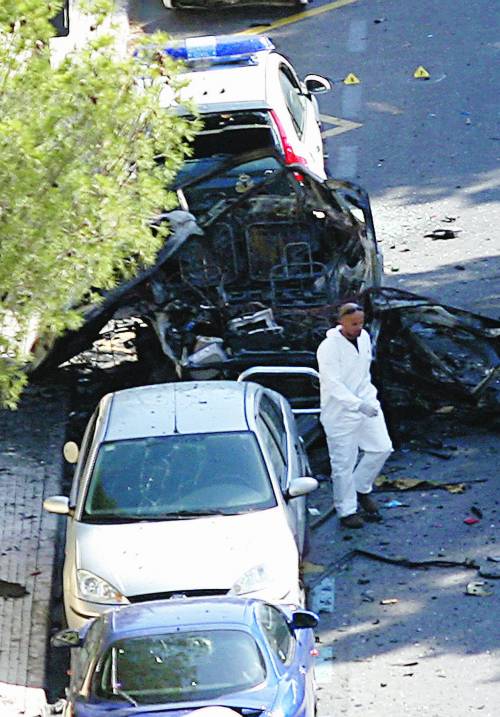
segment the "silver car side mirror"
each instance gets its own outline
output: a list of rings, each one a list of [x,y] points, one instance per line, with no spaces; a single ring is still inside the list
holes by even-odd
[[[50,642],[53,647],[67,647],[72,648],[81,646],[82,640],[78,631],[71,629],[65,629],[60,631],[59,631],[53,635]]]
[[[313,629],[317,626],[319,622],[319,618],[314,612],[307,610],[297,610],[292,613],[292,617],[290,622],[290,626],[293,630],[302,629]]]
[[[64,496],[51,496],[53,497],[46,498],[43,502],[43,507],[47,512],[52,513],[63,515],[67,515],[70,513],[69,502],[69,498]]]
[[[77,444],[73,441],[69,441],[64,444],[63,450],[63,454],[66,461],[71,464],[76,464],[79,454],[79,448]]]
[[[314,478],[308,476],[292,479],[289,484],[286,495],[289,499],[306,495],[317,489],[319,485],[318,481]]]

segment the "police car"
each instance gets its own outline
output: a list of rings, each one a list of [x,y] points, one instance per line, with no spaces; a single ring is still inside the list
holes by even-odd
[[[263,36],[227,35],[190,38],[167,45],[166,52],[186,64],[187,86],[182,90],[180,103],[194,101],[203,121],[203,129],[194,142],[194,158],[201,158],[221,154],[232,155],[255,149],[269,148],[278,150],[287,164],[300,164],[307,167],[318,176],[325,178],[325,161],[318,105],[315,95],[331,89],[330,81],[318,75],[307,75],[302,81],[288,60],[276,51],[270,39]],[[166,88],[161,100],[162,106],[171,107],[172,93]]]

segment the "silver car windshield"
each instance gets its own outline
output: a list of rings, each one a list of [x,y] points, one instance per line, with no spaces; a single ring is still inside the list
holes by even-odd
[[[266,667],[260,650],[252,636],[240,630],[213,630],[179,632],[123,639],[116,642],[109,648],[94,674],[92,689],[94,695],[100,699],[134,702],[138,705],[206,700],[252,688],[262,683],[266,678]]]
[[[252,432],[219,433],[152,437],[103,443],[99,450],[86,496],[82,518],[83,522],[123,522],[141,520],[187,519],[210,514],[235,514],[274,507],[276,500],[268,472],[255,436]]]

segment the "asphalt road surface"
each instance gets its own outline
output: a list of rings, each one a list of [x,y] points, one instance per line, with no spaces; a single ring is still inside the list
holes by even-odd
[[[377,231],[385,256],[387,283],[497,318],[500,314],[500,204],[499,181],[500,136],[499,113],[500,80],[498,70],[500,9],[497,0],[422,0],[416,4],[399,0],[347,0],[310,3],[304,15],[291,8],[256,8],[197,11],[167,11],[160,0],[130,0],[129,19],[139,33],[162,29],[177,37],[263,29],[281,51],[291,59],[301,75],[316,71],[335,80],[334,92],[320,97],[332,174],[361,183],[371,194]],[[438,241],[424,235],[443,228],[456,232],[456,238]],[[429,79],[415,79],[414,72],[421,66],[429,73]],[[350,72],[360,80],[359,84],[343,84]]]

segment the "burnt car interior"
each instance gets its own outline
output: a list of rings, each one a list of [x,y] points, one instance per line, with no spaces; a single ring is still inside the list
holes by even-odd
[[[79,365],[96,360],[104,331],[106,351],[124,327],[128,349],[120,353],[127,360],[139,361],[141,383],[159,380],[234,378],[250,366],[316,366],[315,351],[332,322],[335,304],[354,297],[363,302],[376,356],[374,371],[393,426],[408,414],[436,412],[498,413],[500,384],[499,375],[499,323],[395,289],[381,288],[382,260],[377,244],[367,192],[353,183],[333,179],[321,180],[302,166],[286,166],[278,153],[260,149],[237,157],[214,156],[188,161],[179,174],[175,186],[180,208],[159,217],[154,224],[169,221],[170,232],[155,264],[103,295],[101,302],[83,307],[83,327],[58,339],[41,367],[50,370],[69,360]],[[272,377],[266,383],[286,394],[294,406],[318,405],[317,386],[302,377]]]
[[[216,156],[234,156],[240,154],[243,147],[245,152],[262,149],[274,149],[279,146],[279,139],[274,128],[268,111],[262,110],[244,110],[231,112],[207,113],[202,115],[203,127],[196,136],[193,143],[193,158],[198,159]]]

